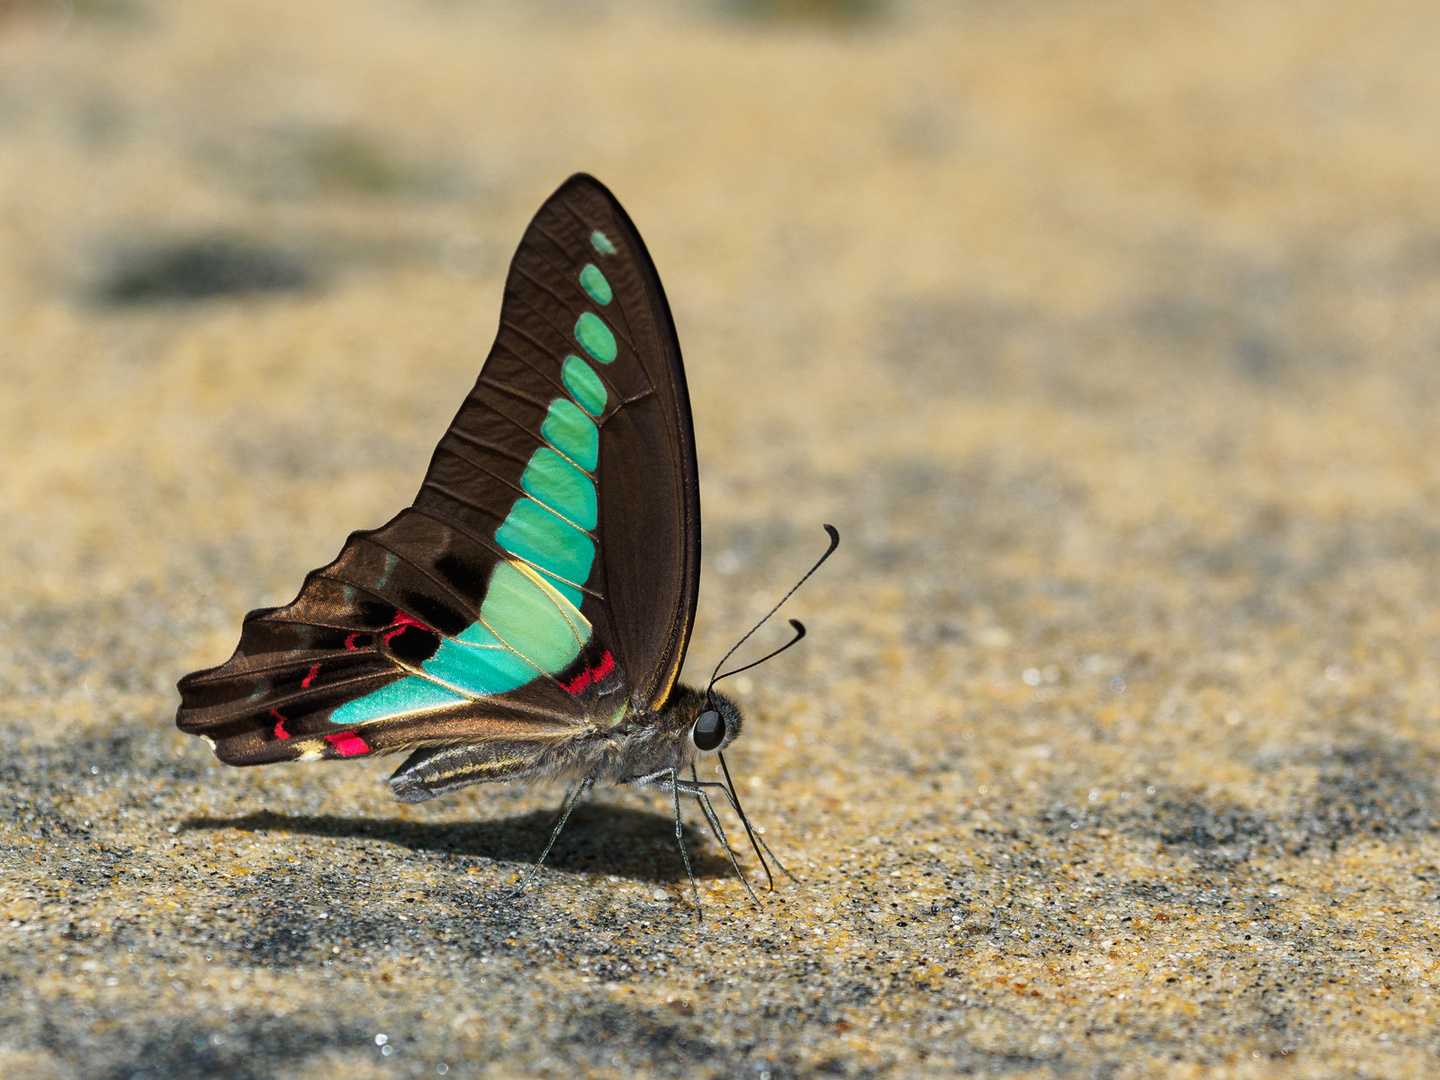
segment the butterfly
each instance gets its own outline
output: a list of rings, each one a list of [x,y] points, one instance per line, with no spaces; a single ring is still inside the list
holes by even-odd
[[[228,662],[181,678],[177,727],[208,740],[222,763],[248,765],[409,752],[388,783],[398,800],[412,804],[482,781],[572,780],[548,845],[516,892],[539,870],[578,799],[596,783],[650,786],[673,794],[677,842],[690,872],[680,824],[680,794],[694,796],[745,881],[707,793],[718,788],[739,816],[773,889],[773,878],[721,754],[742,730],[739,705],[714,688],[723,659],[704,690],[678,683],[695,615],[700,571],[700,507],[695,440],[680,346],[658,274],[634,224],[607,187],[578,173],[547,199],[527,228],[508,272],[497,336],[478,378],[438,445],[414,502],[378,529],[351,533],[335,561],[310,572],[292,603],[246,614],[238,646]],[[699,781],[695,760],[717,754],[727,783]]]

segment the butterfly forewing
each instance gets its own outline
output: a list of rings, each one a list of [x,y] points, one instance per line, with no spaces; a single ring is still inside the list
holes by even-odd
[[[653,710],[663,703],[677,677],[694,616],[699,556],[699,498],[692,425],[679,348],[664,292],[642,240],[618,202],[594,179],[576,176],[560,189],[536,215],[511,266],[496,343],[474,389],[440,442],[415,506],[444,510],[480,529],[492,527],[495,504],[471,494],[505,485],[514,497],[548,422],[563,457],[596,476],[595,536],[599,539],[581,608],[625,669],[637,707]],[[598,443],[593,458],[586,431],[573,414],[588,413],[598,419]],[[556,399],[578,407],[551,414]]]
[[[693,438],[683,371],[669,310],[644,244],[614,197],[594,179],[576,175],[545,203],[525,234],[507,279],[499,332],[477,382],[437,447],[416,502],[380,529],[352,534],[335,562],[310,574],[294,603],[249,614],[232,660],[181,680],[180,728],[211,738],[222,761],[247,764],[307,757],[343,757],[418,746],[493,744],[495,762],[524,761],[525,750],[581,725],[612,722],[629,707],[649,711],[663,704],[684,659],[698,585],[699,513]]]

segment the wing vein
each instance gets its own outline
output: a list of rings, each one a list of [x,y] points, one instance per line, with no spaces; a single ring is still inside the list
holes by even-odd
[[[516,350],[503,340],[504,331],[508,328],[513,332],[529,341],[544,358],[554,364],[549,350],[532,338],[510,320],[503,319],[492,347],[492,355],[496,349],[502,349],[561,393],[566,392],[557,370],[552,372],[545,370],[538,364]],[[480,380],[483,385],[496,385],[485,380],[485,370],[482,366]],[[545,408],[549,406],[542,405],[538,407]]]
[[[297,701],[302,701],[317,696],[317,692],[307,688],[296,691],[288,691],[263,699],[262,703],[238,702],[234,704],[242,707],[231,710],[220,705],[213,708],[226,710],[211,723],[221,720],[249,716],[263,716],[271,708],[279,710]],[[396,675],[403,677],[404,668],[397,664],[389,672],[377,672],[330,684],[323,688],[329,691]],[[203,708],[194,711],[204,712]]]
[[[432,571],[387,543],[383,543],[371,537],[369,541],[379,548],[394,555],[429,581],[460,602],[464,610],[472,615],[472,622],[478,619],[478,611],[472,606],[473,602],[470,598],[461,595],[454,586],[434,573]]]
[[[638,338],[635,332],[625,305],[617,293],[615,309],[619,311],[624,324],[625,338],[631,349],[640,360],[641,367],[653,386],[655,381],[650,375],[648,367],[644,364],[643,355],[636,344]],[[579,227],[579,231],[583,233],[589,228],[594,228],[586,222],[575,209],[567,204],[561,204],[565,212],[569,214]],[[562,249],[564,245],[559,243],[537,222],[541,233]],[[622,260],[619,265],[624,270],[629,264]],[[641,290],[642,296],[646,292],[642,281]],[[634,263],[639,259],[632,259]]]
[[[551,402],[538,400],[524,393],[503,381],[487,380],[482,377],[480,383],[486,388],[509,397],[515,400],[523,402],[543,411],[549,410]],[[526,362],[521,358],[517,357],[522,363]]]
[[[574,305],[563,297],[548,285],[521,267],[516,267],[515,272],[534,284],[539,289],[545,292],[560,305],[568,309],[574,310]],[[572,290],[585,311],[597,306],[577,284]],[[630,339],[628,320],[626,320],[625,334],[616,336],[633,352],[637,351],[634,342]],[[545,265],[569,283],[569,279],[566,275],[567,269],[547,260]],[[530,304],[532,310],[539,311],[534,304]],[[546,318],[547,325],[555,326]]]
[[[324,661],[316,657],[353,657],[357,659],[375,657],[386,658],[375,649],[341,651],[329,649],[314,651],[297,659],[235,669],[223,675],[225,665],[207,672],[208,677],[192,677],[186,685],[194,687],[203,687],[220,685],[237,680],[283,672],[302,672]]]

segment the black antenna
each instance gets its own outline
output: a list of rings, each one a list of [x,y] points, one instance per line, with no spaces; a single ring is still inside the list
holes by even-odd
[[[830,543],[826,551],[820,558],[761,620],[728,651],[717,665],[707,688],[707,694],[719,678],[727,677],[754,666],[778,654],[796,643],[805,636],[805,629],[797,620],[789,620],[797,632],[797,636],[784,646],[759,661],[728,673],[724,676],[719,675],[720,669],[735,651],[749,639],[819,568],[837,548],[840,541],[839,533],[831,524],[824,524],[824,528],[830,537]]]
[[[712,677],[710,686],[723,679],[740,673],[757,666],[782,653],[803,639],[807,633],[805,626],[799,621],[795,619],[789,619],[788,622],[795,631],[795,636],[785,644],[765,656],[742,667]]]

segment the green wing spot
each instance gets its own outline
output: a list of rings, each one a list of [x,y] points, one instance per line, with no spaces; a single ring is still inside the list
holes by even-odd
[[[611,287],[604,274],[591,262],[583,268],[580,274],[580,281],[587,294],[597,303],[603,306],[611,303],[613,296]]]
[[[574,331],[575,337],[583,347],[594,359],[607,364],[613,362],[617,355],[616,341],[612,333],[602,320],[592,312],[585,312],[578,319]]]
[[[578,356],[571,355],[566,358],[562,370],[562,380],[566,389],[589,415],[598,416],[603,412],[608,400],[608,393],[602,381],[592,368]]]
[[[597,504],[595,486],[588,476],[563,457],[547,447],[540,447],[532,456],[521,479],[521,487],[538,502],[583,529],[592,530],[597,522]]]
[[[607,236],[599,230],[594,230],[590,237],[590,241],[594,249],[601,254],[614,254],[616,250]]]
[[[596,548],[587,534],[575,528],[534,500],[527,498],[517,501],[495,535],[496,542],[512,554],[572,583],[583,584],[589,575]],[[493,578],[489,590],[494,589]]]
[[[479,696],[502,694],[525,684],[537,676],[535,668],[502,644],[480,623],[474,623],[456,640],[444,640],[436,654],[424,663],[423,668],[435,677]],[[456,644],[478,629],[494,643],[480,647],[470,644]]]
[[[421,676],[408,676],[334,709],[329,718],[333,724],[351,726],[441,708],[470,700]]]
[[[507,561],[496,565],[481,610],[481,619],[505,644],[548,675],[558,673],[574,661],[592,634],[589,624],[575,607],[556,591],[542,583],[538,575],[515,563]]]
[[[598,429],[589,416],[568,399],[561,398],[552,402],[540,432],[548,444],[587,471],[594,472],[598,459]]]

